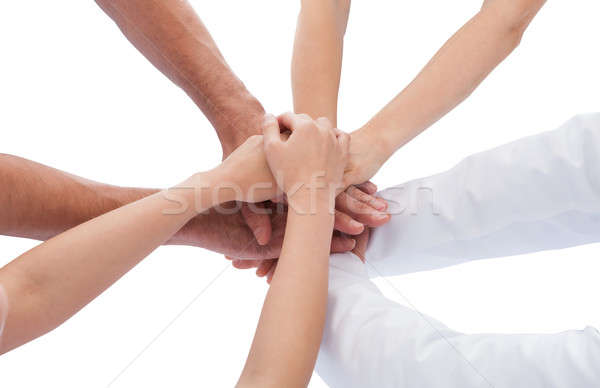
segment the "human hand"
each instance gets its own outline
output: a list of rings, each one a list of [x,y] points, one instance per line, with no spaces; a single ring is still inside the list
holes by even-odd
[[[324,118],[313,120],[309,116],[287,113],[279,117],[278,123],[273,116],[264,129],[264,144],[267,161],[279,188],[287,195],[288,202],[295,208],[297,204],[296,198],[308,198],[307,195],[318,198],[333,199],[334,194],[341,191],[341,183],[348,156],[350,136],[332,127],[328,119]],[[292,132],[286,141],[280,130],[280,125]]]
[[[216,169],[220,182],[220,190],[235,190],[235,200],[240,201],[254,203],[269,200],[273,198],[277,195],[277,186],[270,169],[265,156],[263,142],[263,136],[259,135],[254,135],[249,138],[223,161]]]
[[[344,184],[347,186],[354,185],[369,181],[378,171],[385,162],[390,156],[384,144],[366,128],[351,132],[350,157],[344,175]]]
[[[226,256],[227,259],[232,261],[233,267],[237,269],[251,269],[256,268],[256,275],[259,277],[266,277],[267,284],[270,284],[277,267],[278,259],[246,260],[237,259],[230,256]],[[371,232],[371,228],[365,228],[363,232],[356,236],[353,236],[353,240],[352,240],[354,248],[350,250],[363,262],[366,262],[366,252]],[[332,242],[332,248],[334,244],[333,241],[340,238],[339,234],[335,233],[334,234]],[[349,250],[345,250],[339,253],[348,252]],[[333,248],[331,253],[338,253],[333,251]]]
[[[270,214],[265,214],[272,229],[272,237],[267,244],[259,244],[255,238],[252,231],[248,227],[240,211],[219,212],[216,208],[197,216],[190,221],[166,243],[172,245],[183,245],[200,247],[238,259],[247,259],[241,261],[248,264],[260,262],[279,257],[283,240],[287,216],[287,212],[284,204],[272,204],[267,207]],[[338,253],[350,251],[355,247],[356,243],[353,239],[337,232],[333,237],[331,245],[331,253]]]
[[[358,185],[349,187],[336,197],[335,230],[350,235],[358,235],[367,227],[378,227],[389,221],[389,216],[385,212],[388,204],[382,199],[376,197],[377,187],[370,182],[362,183]],[[265,202],[251,205],[245,204],[240,204],[243,218],[255,237],[259,245],[268,246],[270,240],[274,234],[270,216],[264,212],[262,208],[268,208],[271,204],[270,200]],[[245,151],[256,150],[248,145]],[[258,142],[252,144],[255,148]]]

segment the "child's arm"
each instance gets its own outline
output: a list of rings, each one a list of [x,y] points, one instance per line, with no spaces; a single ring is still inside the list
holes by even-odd
[[[546,0],[486,0],[481,10],[452,37],[444,45],[411,83],[394,99],[376,115],[362,128],[352,134],[351,158],[344,181],[349,184],[362,182],[372,177],[386,160],[398,149],[442,117],[470,95],[473,91],[497,65],[505,59],[518,45],[526,28]]]
[[[220,203],[233,200],[250,201],[249,189],[254,182],[274,183],[263,152],[262,137],[251,137],[223,163],[212,171],[196,174],[174,189],[157,193],[100,216],[65,232],[34,248],[0,269],[0,283],[5,290],[8,302],[8,312],[0,353],[6,352],[55,328],[100,294],[160,245],[164,243],[178,230],[195,215]],[[229,182],[238,186],[242,195],[233,190],[222,190],[215,196],[210,189]],[[256,191],[253,200],[260,201],[275,195],[275,189]]]
[[[350,0],[301,0],[301,9],[298,20],[292,62],[292,87],[295,113],[305,113],[314,118],[321,117],[327,117],[335,128],[337,124],[337,111],[338,93],[342,63],[343,41],[349,14]]]
[[[265,145],[268,161],[275,177],[281,177],[277,184],[287,194],[290,208],[284,242],[278,266],[268,292],[247,362],[238,383],[239,387],[298,387],[307,385],[313,370],[321,340],[326,310],[329,256],[328,251],[334,220],[332,203],[336,188],[339,188],[347,158],[349,136],[338,131],[337,136],[328,120],[320,119],[315,122],[297,115],[289,114],[281,118],[281,123],[288,128],[296,128],[287,141],[282,140],[276,123],[265,131]],[[310,185],[321,187],[312,191],[306,188]]]

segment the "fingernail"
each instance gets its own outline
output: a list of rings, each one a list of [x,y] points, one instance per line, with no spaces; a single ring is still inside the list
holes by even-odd
[[[263,233],[265,229],[261,227],[259,227],[254,230],[254,235],[259,245],[265,245],[269,242],[264,240],[266,240],[266,238],[263,234],[265,233]]]
[[[364,225],[361,223],[351,219],[350,224],[353,228],[360,228],[362,230],[364,229]]]
[[[351,239],[352,243],[352,247],[349,249],[351,250],[355,248],[357,243],[355,239]]]
[[[388,220],[389,219],[389,215],[385,214],[378,214],[374,216],[375,220],[380,221]]]
[[[373,202],[374,207],[378,210],[382,211],[386,210],[388,205],[387,202],[379,198],[376,198]]]

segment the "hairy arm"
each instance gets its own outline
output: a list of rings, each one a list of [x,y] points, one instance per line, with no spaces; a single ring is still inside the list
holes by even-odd
[[[0,234],[42,240],[46,240],[75,226],[114,209],[159,191],[154,189],[124,188],[95,182],[25,159],[12,155],[0,154],[0,184],[4,189],[0,191]]]
[[[99,5],[116,23],[127,38],[154,66],[185,91],[203,112],[213,125],[217,132],[226,156],[245,141],[249,136],[261,133],[261,126],[264,116],[264,110],[261,104],[235,75],[224,59],[212,37],[189,3],[184,0],[95,0]]]
[[[546,0],[487,0],[479,12],[448,40],[410,84],[362,128],[353,133],[352,151],[353,159],[350,164],[346,179],[350,183],[363,181],[372,177],[383,163],[398,149],[434,123],[468,97],[496,66],[504,60],[518,45],[528,25],[544,4]]]
[[[10,236],[35,239],[44,241],[93,218],[160,191],[159,189],[122,187],[92,181],[14,155],[0,154],[0,202],[0,234]],[[270,217],[273,225],[271,240],[266,244],[260,245],[240,212],[219,212],[212,209],[193,218],[172,237],[165,244],[196,246],[239,258],[273,259],[278,257],[281,248],[285,223],[285,213],[274,211]],[[353,243],[349,237],[337,234],[332,241],[331,252],[343,252],[352,249]]]

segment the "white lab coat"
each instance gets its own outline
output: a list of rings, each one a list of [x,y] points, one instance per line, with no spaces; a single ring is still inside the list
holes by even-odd
[[[331,264],[327,321],[316,370],[331,387],[421,387],[425,388],[480,387],[571,388],[600,387],[600,334],[594,329],[541,335],[463,334],[447,328],[442,323],[387,299],[369,279],[368,266],[375,275],[389,276],[452,265],[471,260],[520,254],[542,250],[561,248],[600,241],[600,114],[579,115],[556,130],[533,136],[469,157],[447,172],[385,190],[380,194],[391,202],[392,221],[374,232],[366,254],[368,264],[364,265],[349,254],[331,256]]]

